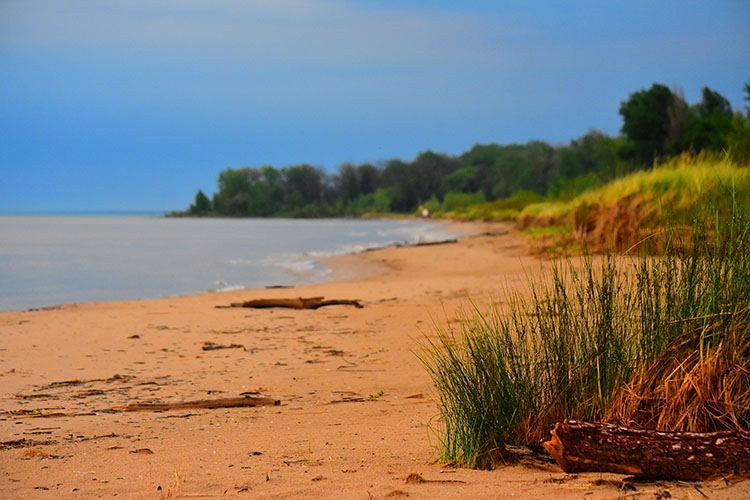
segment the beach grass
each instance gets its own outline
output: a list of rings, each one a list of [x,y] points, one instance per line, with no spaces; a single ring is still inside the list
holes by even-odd
[[[545,199],[542,195],[528,191],[519,191],[508,197],[484,203],[484,196],[480,193],[467,195],[455,193],[448,193],[441,204],[435,199],[425,204],[433,218],[459,220],[483,220],[488,221],[492,220],[513,221],[517,219],[525,207],[531,204],[538,203]]]
[[[668,430],[710,431],[722,429],[750,429],[750,233],[746,189],[750,184],[745,174],[728,165],[691,165],[684,167],[674,165],[619,181],[620,188],[606,187],[585,197],[605,205],[617,201],[616,190],[631,186],[620,193],[626,197],[661,187],[661,199],[671,198],[671,206],[683,207],[683,200],[707,192],[690,211],[687,205],[666,226],[648,226],[661,232],[658,246],[648,236],[624,255],[612,253],[557,260],[547,274],[531,281],[528,290],[506,291],[499,305],[481,311],[476,307],[462,315],[459,328],[438,325],[434,336],[427,336],[419,357],[435,384],[441,419],[433,428],[439,437],[441,461],[469,467],[490,468],[507,458],[506,445],[539,445],[555,422],[569,418],[591,421],[603,421]],[[692,185],[686,194],[674,195],[668,191],[678,185]],[[589,210],[590,217],[601,217],[597,210]],[[683,228],[690,212],[689,232]]]
[[[569,225],[576,240],[595,250],[609,249],[624,250],[665,227],[690,226],[697,212],[714,214],[723,220],[730,216],[733,204],[740,199],[750,204],[750,169],[736,164],[727,156],[708,153],[695,155],[683,154],[650,170],[638,172],[586,192],[571,200],[563,201],[547,201],[526,205],[516,218],[519,228]],[[664,241],[660,236],[656,241]]]

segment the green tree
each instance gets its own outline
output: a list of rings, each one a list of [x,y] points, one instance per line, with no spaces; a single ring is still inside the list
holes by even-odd
[[[418,205],[419,195],[410,176],[409,166],[401,160],[395,159],[388,162],[382,173],[383,187],[389,190],[389,204],[390,210],[403,213],[410,212]]]
[[[670,134],[671,123],[670,115],[675,106],[675,97],[669,88],[655,82],[650,89],[638,91],[630,95],[628,100],[622,103],[619,112],[623,118],[622,131],[630,141],[633,157],[639,164],[651,164],[664,154]]]
[[[702,88],[702,101],[694,106],[698,114],[702,118],[709,118],[717,113],[721,115],[732,115],[732,109],[728,100],[719,93],[706,86]]]
[[[339,166],[337,174],[334,179],[334,183],[339,199],[345,204],[359,197],[361,193],[360,188],[360,181],[358,169],[350,163],[345,163]]]
[[[263,166],[261,172],[263,181],[267,187],[267,194],[269,206],[268,211],[269,214],[276,214],[280,211],[284,196],[284,191],[283,176],[281,172],[272,166]]]
[[[413,190],[417,196],[416,202],[413,206],[409,207],[409,211],[413,211],[420,204],[428,200],[433,194],[437,194],[440,190],[442,180],[447,175],[460,168],[460,162],[455,158],[451,156],[433,152],[428,150],[419,154],[409,166],[409,180]]]
[[[249,194],[253,169],[245,167],[238,169],[226,169],[219,173],[218,185],[219,189],[217,193],[214,197],[214,208],[219,214],[226,215],[240,216],[247,215],[247,207],[249,199]]]
[[[284,182],[286,194],[286,202],[289,209],[299,208],[303,205],[314,204],[321,202],[323,198],[324,184],[324,175],[321,169],[307,164],[286,167],[283,171]]]
[[[727,146],[727,153],[732,160],[741,165],[750,166],[750,116],[747,117],[738,112],[732,119],[732,128],[724,138]]]
[[[474,171],[473,179],[476,189],[481,189],[487,199],[494,199],[493,190],[498,181],[498,172],[495,168],[495,164],[497,159],[502,153],[504,146],[492,143],[493,144],[476,144],[468,151],[461,155],[460,160],[462,165],[472,167]]]
[[[525,145],[516,144],[505,146],[500,149],[494,164],[497,181],[491,190],[493,199],[508,197],[515,192],[521,190],[533,191],[541,194],[545,192],[550,171],[555,167],[556,157],[556,152],[551,146],[541,141],[531,141]]]
[[[359,189],[360,193],[365,194],[373,193],[378,189],[380,180],[380,174],[379,170],[369,163],[358,165],[357,170],[357,174],[360,184]]]
[[[387,213],[393,210],[392,204],[393,200],[393,188],[382,188],[377,190],[376,190],[373,196],[373,210],[378,213]]]
[[[628,169],[620,157],[619,151],[623,142],[623,138],[613,138],[597,130],[591,130],[582,137],[572,140],[569,145],[559,149],[558,156],[558,169],[551,174],[550,185],[556,179],[561,178],[570,179],[591,173],[595,173],[601,179],[611,180]]]
[[[726,143],[728,156],[734,161],[742,165],[750,166],[750,81],[744,84],[745,98],[749,105],[746,108],[746,115],[743,116],[739,111],[732,117],[731,128],[724,138]]]
[[[211,201],[202,190],[199,190],[195,197],[194,203],[190,205],[188,212],[192,215],[205,215],[209,213],[212,209],[212,205]]]
[[[702,100],[698,103],[691,107],[684,136],[681,141],[682,145],[681,150],[691,150],[696,152],[704,150],[711,150],[717,152],[724,150],[726,146],[725,138],[733,128],[732,121],[733,114],[729,101],[717,92],[705,86],[702,90]]]
[[[473,180],[474,178],[474,167],[463,167],[448,174],[443,177],[440,184],[439,193],[441,197],[444,197],[446,193],[452,192],[457,193],[470,193],[475,191]]]

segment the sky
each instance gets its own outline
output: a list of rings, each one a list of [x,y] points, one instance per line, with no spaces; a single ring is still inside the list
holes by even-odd
[[[563,145],[593,128],[617,136],[622,124],[618,109],[631,93],[658,83],[682,89],[689,104],[699,101],[703,85],[724,94],[735,110],[744,110],[743,83],[750,80],[750,0],[513,1],[277,0],[0,0],[0,212],[185,209],[199,188],[211,195],[221,169],[247,166],[313,164],[333,173],[343,162],[374,162],[396,158],[409,160],[426,150],[458,155],[478,143],[523,143],[535,139]]]

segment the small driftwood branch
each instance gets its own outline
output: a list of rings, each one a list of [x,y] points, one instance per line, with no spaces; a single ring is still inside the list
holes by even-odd
[[[199,400],[171,403],[134,403],[114,408],[114,410],[126,412],[133,411],[160,411],[173,410],[196,409],[214,409],[219,408],[242,407],[268,406],[279,405],[281,401],[266,397],[236,397],[234,398],[224,398],[208,400]]]
[[[420,242],[397,245],[397,247],[414,247],[433,246],[449,244],[457,243],[459,239],[455,238],[450,239],[439,240],[429,241],[420,241]]]
[[[638,429],[610,424],[581,422],[570,420],[555,424],[551,440],[542,444],[565,472],[612,472],[661,479],[700,480],[731,474],[745,475],[750,474],[750,434],[738,430],[707,433],[675,432],[663,432],[650,429]]]
[[[300,297],[296,298],[260,299],[256,299],[242,302],[232,303],[228,306],[215,306],[219,308],[241,307],[246,308],[272,308],[276,307],[298,309],[317,309],[321,307],[335,305],[350,305],[359,308],[365,307],[357,300],[325,300],[324,297],[311,297],[307,298]]]
[[[207,351],[217,350],[224,349],[244,349],[244,345],[234,343],[227,345],[218,344],[210,341],[205,341],[202,347],[202,350]]]

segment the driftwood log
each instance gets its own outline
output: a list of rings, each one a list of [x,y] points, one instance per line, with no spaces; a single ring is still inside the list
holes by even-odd
[[[209,409],[239,407],[271,406],[280,404],[279,400],[266,397],[235,397],[233,398],[223,398],[207,400],[199,400],[170,403],[135,403],[114,408],[114,410],[126,412],[135,411],[161,411],[174,410],[197,409]]]
[[[325,300],[324,297],[311,297],[307,298],[299,297],[297,298],[257,299],[242,302],[232,303],[228,306],[215,306],[218,308],[243,307],[241,308],[273,308],[278,307],[296,309],[317,309],[321,307],[335,305],[350,305],[359,308],[365,307],[357,300]]]
[[[648,429],[638,429],[610,424],[581,422],[569,420],[557,423],[552,433],[552,439],[542,444],[565,472],[611,472],[652,478],[686,480],[700,480],[732,474],[745,475],[750,474],[750,434],[738,430],[707,433],[673,432],[664,432]]]

